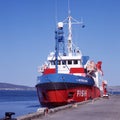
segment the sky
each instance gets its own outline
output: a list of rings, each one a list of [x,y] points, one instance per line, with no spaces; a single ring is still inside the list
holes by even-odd
[[[5,82],[15,84],[31,86],[35,86],[37,82],[37,76],[40,75],[37,71],[38,66],[41,66],[47,59],[48,54],[54,50],[55,42],[54,38],[55,38],[54,32],[56,27],[56,23],[65,19],[68,15],[68,0],[0,0],[0,82]],[[89,55],[91,60],[98,61],[102,61],[102,69],[104,73],[103,79],[107,80],[109,86],[120,85],[120,70],[119,72],[120,66],[120,12],[119,14],[120,8],[120,0],[69,0],[69,7],[71,11],[71,16],[79,21],[80,21],[82,18],[86,28],[82,29],[79,25],[77,26],[73,26],[73,41],[81,50],[83,55]]]

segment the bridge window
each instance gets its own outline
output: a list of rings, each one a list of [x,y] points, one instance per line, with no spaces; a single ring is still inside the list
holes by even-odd
[[[58,62],[58,65],[62,64],[61,63],[60,59]]]
[[[62,60],[62,65],[66,65],[66,60]]]
[[[78,60],[74,60],[73,62],[74,64],[78,64]]]
[[[72,60],[68,60],[68,63],[69,65],[72,64]]]
[[[55,65],[55,61],[51,61],[51,65]]]

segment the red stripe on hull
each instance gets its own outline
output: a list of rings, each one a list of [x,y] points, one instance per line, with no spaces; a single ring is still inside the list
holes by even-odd
[[[51,90],[47,91],[43,90],[39,90],[39,88],[37,88],[39,100],[42,106],[53,107],[67,104],[71,102],[79,102],[94,98],[99,97],[100,97],[100,92],[99,88],[96,87],[82,86],[77,88],[65,90]]]
[[[56,69],[52,68],[46,68],[43,73],[44,74],[52,74],[56,72]]]
[[[70,73],[85,73],[85,72],[84,68],[70,68]]]

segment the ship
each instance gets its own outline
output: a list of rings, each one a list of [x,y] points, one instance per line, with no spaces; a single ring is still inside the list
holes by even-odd
[[[73,44],[72,25],[77,24],[79,24],[83,29],[85,26],[82,21],[78,21],[72,17],[70,13],[69,13],[67,18],[61,22],[58,22],[55,32],[55,48],[54,52],[50,52],[50,53],[47,58],[47,62],[44,63],[39,69],[40,74],[37,78],[37,82],[36,87],[38,96],[41,106],[50,108],[51,107],[55,107],[73,103],[80,102],[100,97],[104,94],[107,94],[107,92],[106,85],[107,87],[106,80],[104,83],[103,76],[102,65],[102,61],[99,61],[95,62],[94,60],[90,60],[90,56],[84,56],[80,50],[79,47],[77,47]],[[67,36],[68,36],[66,41],[65,42],[64,27],[66,26],[68,27],[67,32],[68,30]],[[67,44],[66,46],[66,42],[67,40]]]

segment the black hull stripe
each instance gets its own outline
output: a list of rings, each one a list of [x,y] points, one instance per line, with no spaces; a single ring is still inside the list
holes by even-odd
[[[52,83],[53,82],[49,83],[37,84],[36,87],[42,90],[61,90],[74,88],[82,86],[87,86],[89,85],[85,85],[73,83],[68,83],[62,82]],[[91,87],[92,87],[92,86],[91,85]]]

